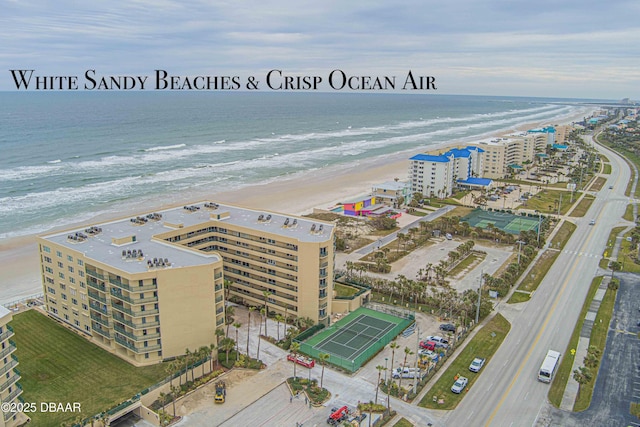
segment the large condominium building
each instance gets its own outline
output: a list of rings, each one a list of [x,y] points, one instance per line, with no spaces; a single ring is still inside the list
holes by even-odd
[[[510,173],[516,170],[521,169],[523,164],[535,162],[537,153],[544,153],[548,142],[548,134],[544,132],[522,132],[504,137],[476,142],[475,145],[481,148],[484,152],[483,176],[489,178],[503,178],[509,176]]]
[[[13,330],[8,323],[12,320],[12,316],[11,312],[0,305],[0,400],[3,410],[0,414],[0,427],[10,427],[21,425],[29,419],[22,412],[11,411],[11,409],[16,409],[20,404],[19,397],[22,393],[22,388],[18,382],[20,375],[16,367],[18,364],[18,360],[14,353],[16,349],[15,343],[11,339],[14,334]]]
[[[248,304],[263,305],[266,296],[270,310],[310,318],[317,322],[328,322],[333,272],[333,226],[284,215],[206,202],[51,235],[39,238],[44,291],[49,314],[68,324],[98,344],[134,364],[150,364],[184,354],[185,349],[195,349],[215,342],[215,329],[224,326],[224,278],[230,281],[228,293]]]
[[[419,154],[410,158],[409,177],[412,193],[420,193],[427,197],[438,197],[442,198],[449,197],[452,193],[453,188],[457,185],[459,181],[464,181],[472,177],[481,177],[484,163],[484,149],[470,146],[462,149],[453,148],[445,153],[436,155],[428,154]]]

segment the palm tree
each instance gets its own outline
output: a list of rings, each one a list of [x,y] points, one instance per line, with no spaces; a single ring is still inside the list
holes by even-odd
[[[213,364],[215,356],[216,344],[213,343],[209,345],[210,359],[210,371],[213,372],[214,368],[214,364]]]
[[[326,362],[329,360],[330,356],[329,354],[325,353],[319,353],[318,357],[322,366],[321,379],[320,387],[322,390],[323,386],[323,378],[325,366]]]
[[[171,391],[173,399],[173,415],[175,418],[176,414],[175,403],[181,388],[172,386],[171,389]]]
[[[381,375],[382,371],[386,369],[385,367],[381,365],[377,365],[376,368],[377,369],[379,373],[378,375],[378,379],[376,387],[376,391],[374,403],[375,402],[377,405],[378,401],[378,395],[379,387],[381,379]]]
[[[593,375],[590,369],[583,366],[573,371],[573,378],[579,383],[578,396],[579,396],[582,386],[589,383],[593,379]]]
[[[227,338],[229,335],[229,328],[231,324],[233,324],[234,319],[233,317],[235,313],[235,308],[232,306],[228,306],[230,307],[226,307],[225,314],[226,318],[225,319],[226,325],[227,327],[226,332]]]
[[[223,329],[222,328],[218,328],[215,330],[216,340],[216,344],[219,345],[221,338],[225,337],[225,333]]]
[[[259,355],[261,338],[262,326],[262,317],[264,312],[265,314],[265,309],[263,308],[261,308],[259,312],[260,312],[260,316],[259,331],[258,337],[257,354],[256,359],[260,360],[259,359]]]
[[[229,353],[234,348],[236,344],[234,340],[230,338],[227,337],[222,340],[220,345],[219,348],[226,352],[226,363],[228,363],[228,359]]]
[[[198,352],[200,357],[202,361],[201,365],[202,367],[202,377],[204,377],[205,373],[205,363],[206,359],[210,354],[210,348],[207,346],[201,346]]]
[[[290,351],[291,351],[295,359],[300,349],[300,344],[296,342],[293,342],[290,347]],[[296,377],[296,367],[297,363],[294,361],[293,365],[294,369],[294,380]]]
[[[414,354],[412,350],[408,347],[405,347],[404,351],[405,355],[403,363],[402,368],[406,367],[407,359],[408,356]],[[401,386],[403,376],[401,375],[400,374],[399,384],[399,388],[400,390]]]
[[[164,367],[166,373],[169,375],[170,379],[170,384],[171,388],[173,386],[172,384],[173,376],[176,370],[176,366],[173,360],[170,362],[166,363]]]
[[[158,398],[159,401],[162,406],[162,411],[164,412],[165,410],[165,406],[167,398],[167,394],[163,392],[160,392]]]
[[[188,381],[188,373],[190,362],[191,356],[191,352],[188,348],[186,349],[185,350],[184,358],[185,364],[185,383],[189,382]]]
[[[249,356],[249,339],[250,335],[251,317],[251,313],[256,310],[256,307],[252,306],[248,308],[248,316],[247,329],[248,327],[247,334],[247,349],[246,347],[247,356]]]
[[[267,329],[268,309],[268,298],[270,294],[271,296],[271,292],[267,290],[266,290],[264,291],[263,292],[264,299],[265,317],[265,326],[264,331],[265,329],[265,336],[269,335],[268,334]]]
[[[392,349],[391,367],[392,373],[393,371],[395,351],[395,350],[400,347],[399,344],[398,345],[395,341],[390,344],[390,348]],[[390,396],[389,390],[390,388],[388,384],[387,385],[387,407],[389,411],[391,411],[390,406],[390,400],[389,396]]]
[[[238,332],[239,328],[243,325],[239,322],[234,322],[233,325],[235,329],[236,341],[235,339],[236,345],[236,359],[237,361],[239,357],[238,338]]]
[[[275,317],[275,319],[277,323],[277,341],[280,341],[280,335],[279,330],[280,324],[284,319],[281,314],[276,314]]]

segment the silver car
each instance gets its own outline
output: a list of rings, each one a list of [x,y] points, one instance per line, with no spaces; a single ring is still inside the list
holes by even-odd
[[[468,383],[468,378],[460,376],[455,382],[451,388],[451,391],[457,394],[461,393],[464,389]]]

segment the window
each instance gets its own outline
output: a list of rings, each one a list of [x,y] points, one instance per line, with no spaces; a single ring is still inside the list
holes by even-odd
[[[73,257],[71,255],[67,255],[67,257],[68,261],[73,262]]]
[[[70,283],[75,284],[75,278],[71,277],[70,276],[69,281]]]
[[[43,257],[43,258],[45,262],[50,263],[52,262],[52,259],[50,257],[46,256]]]
[[[72,304],[77,305],[78,305],[78,303],[77,299],[73,298],[72,299]]]
[[[63,300],[67,300],[67,295],[63,293],[62,292],[61,296]]]
[[[62,290],[65,290],[66,289],[66,285],[62,283],[59,284],[59,285]]]
[[[87,304],[84,304],[83,302],[82,306],[83,310],[88,310],[88,308]]]
[[[83,266],[84,265],[83,260],[79,259],[78,258],[77,263],[79,266]]]
[[[61,251],[56,251],[56,255],[61,258],[62,258],[62,254]]]
[[[47,253],[51,253],[51,249],[47,246],[43,246],[42,249],[42,250]]]
[[[79,275],[80,277],[84,277],[85,275],[84,271],[80,270],[79,271]]]
[[[59,277],[63,279],[65,278],[65,277],[64,273],[60,272],[59,273]]]
[[[62,262],[58,261],[57,264],[59,268],[64,268],[64,266]]]
[[[72,273],[74,272],[74,268],[72,266],[68,266],[68,270],[71,274]]]

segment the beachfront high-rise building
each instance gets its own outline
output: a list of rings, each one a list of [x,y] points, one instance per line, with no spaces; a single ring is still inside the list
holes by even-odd
[[[442,154],[435,155],[431,154],[419,154],[410,158],[409,177],[412,193],[420,193],[427,197],[437,197],[442,198],[449,197],[459,181],[465,181],[473,177],[478,177],[482,175],[485,154],[483,149],[471,146],[460,149],[454,148]]]
[[[270,311],[296,317],[303,316],[318,322],[328,323],[333,285],[333,226],[308,219],[214,203],[205,202],[45,236],[39,238],[44,293],[49,314],[66,323],[98,344],[136,365],[150,364],[184,354],[185,349],[195,349],[216,342],[215,329],[223,327],[225,319],[225,279],[229,281],[227,292],[229,296],[249,305],[263,306],[266,300]]]
[[[9,405],[8,409],[13,409],[12,404],[17,408],[19,403],[19,397],[22,393],[22,387],[18,382],[21,378],[19,372],[16,368],[18,364],[18,360],[14,353],[16,349],[15,343],[11,339],[14,334],[13,330],[9,324],[12,319],[12,312],[1,306],[0,307],[0,401],[3,406],[3,410],[0,414],[0,427],[11,427],[23,424],[28,421],[28,417],[21,412],[14,412],[5,409],[5,405]]]
[[[482,175],[487,178],[504,178],[517,171],[523,169],[523,165],[534,163],[538,154],[545,153],[549,138],[547,132],[521,132],[503,137],[490,139],[476,142],[474,145],[484,150],[484,162]]]

